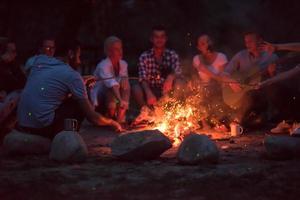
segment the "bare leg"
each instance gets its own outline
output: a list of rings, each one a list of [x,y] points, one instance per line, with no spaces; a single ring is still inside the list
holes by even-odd
[[[114,119],[116,115],[116,109],[117,105],[116,104],[116,100],[113,93],[112,89],[108,89],[106,95],[106,100],[107,110],[107,114],[109,118],[113,118]]]
[[[140,108],[146,105],[144,93],[142,87],[141,88],[140,84],[135,84],[137,85],[133,85],[132,88],[132,93],[134,98],[136,102]]]
[[[123,101],[128,102],[128,105],[126,107],[122,108],[119,107],[118,110],[117,117],[117,121],[121,123],[127,122],[126,121],[126,113],[128,109],[130,96],[130,88],[126,89],[120,88],[121,97]]]

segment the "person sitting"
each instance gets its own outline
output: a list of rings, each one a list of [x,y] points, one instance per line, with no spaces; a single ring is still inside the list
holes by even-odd
[[[278,59],[277,55],[269,53],[260,49],[260,45],[262,42],[262,37],[258,33],[254,32],[246,32],[244,35],[244,41],[246,49],[239,52],[234,56],[226,67],[225,72],[232,76],[233,73],[238,72],[240,78],[245,77],[248,79],[252,77],[255,82],[256,75],[265,78],[273,77],[276,72],[276,62]],[[235,122],[242,124],[246,124],[246,120],[248,116],[255,114],[251,111],[255,109],[259,112],[262,112],[263,109],[267,107],[271,100],[277,92],[275,92],[277,88],[273,88],[272,92],[270,94],[271,90],[267,90],[263,91],[254,90],[246,91],[243,95],[238,108],[235,108],[236,110]],[[235,91],[238,92],[241,90],[242,86],[239,84],[234,84]],[[258,122],[263,121],[257,116],[255,116],[259,118],[252,120]],[[250,82],[245,84],[250,84],[253,82],[249,81]],[[255,73],[252,72],[253,69]]]
[[[45,55],[38,55],[30,67],[31,69],[28,79],[19,101],[17,113],[18,125],[16,129],[25,133],[41,135],[45,137],[52,138],[58,133],[64,129],[64,120],[68,118],[77,119],[79,124],[85,117],[94,124],[99,126],[106,125],[112,126],[118,130],[122,130],[120,124],[113,120],[104,117],[94,111],[92,106],[89,101],[84,81],[80,74],[70,67],[69,65],[72,61],[72,57],[69,56],[71,52],[75,53],[77,49],[71,49],[72,45],[66,45],[61,52],[61,58],[59,59]]]
[[[105,40],[104,45],[104,51],[107,57],[100,62],[97,66],[94,72],[94,76],[99,80],[91,91],[91,99],[95,108],[101,105],[100,101],[104,99],[107,110],[107,116],[114,119],[123,124],[126,122],[126,111],[128,110],[130,94],[130,86],[128,78],[128,65],[126,61],[122,60],[123,54],[122,42],[119,38],[114,36],[110,36]]]
[[[25,85],[26,79],[25,75],[17,63],[16,58],[17,54],[15,42],[11,41],[6,41],[2,46],[0,50],[0,109],[0,139],[13,128],[16,122],[16,112],[15,114],[17,104],[20,96],[21,91]]]
[[[197,70],[201,83],[201,91],[205,98],[203,103],[206,107],[208,115],[208,119],[202,120],[202,124],[204,128],[210,128],[210,124],[208,124],[207,120],[210,119],[209,121],[214,123],[216,129],[226,131],[227,129],[225,125],[221,123],[221,118],[223,118],[224,114],[219,112],[226,108],[224,108],[220,85],[219,81],[223,80],[224,78],[222,74],[226,65],[228,61],[226,55],[215,50],[213,41],[209,35],[203,34],[198,37],[197,42],[197,47],[199,54],[194,56],[193,61],[193,67]]]
[[[297,66],[287,71],[281,73],[270,79],[263,81],[259,83],[258,88],[263,88],[268,87],[277,83],[283,82],[296,77],[300,75],[300,64],[297,65]],[[276,51],[291,51],[300,52],[300,43],[291,43],[277,44],[273,44],[268,42],[264,42],[261,46],[262,49],[270,53],[270,54]],[[287,120],[283,120],[283,121],[277,124],[277,126],[272,129],[271,130],[272,133],[290,133],[292,134],[300,131],[299,126],[300,128],[299,123],[295,123],[293,119],[292,121]]]
[[[41,55],[45,55],[50,57],[54,57],[56,49],[56,46],[55,39],[51,38],[46,38],[42,40],[41,45],[39,48],[37,55],[34,56],[29,58],[25,64],[24,69],[25,73],[28,74],[29,74],[30,70],[30,68],[37,57],[37,56]]]
[[[139,58],[138,68],[139,76],[139,84],[135,84],[132,86],[132,90],[134,98],[139,106],[142,107],[146,105],[151,106],[155,105],[160,97],[164,94],[166,94],[171,91],[173,87],[176,87],[175,84],[179,85],[181,73],[181,69],[179,59],[179,57],[175,51],[171,50],[166,47],[167,39],[167,32],[164,26],[156,26],[152,28],[152,32],[150,40],[153,46],[150,50],[143,52]]]

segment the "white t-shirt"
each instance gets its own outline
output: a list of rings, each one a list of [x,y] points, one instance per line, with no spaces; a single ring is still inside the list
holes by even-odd
[[[208,70],[215,74],[217,74],[221,73],[223,69],[222,68],[228,61],[226,55],[218,52],[216,57],[212,64],[208,66],[207,67]],[[197,70],[200,78],[202,82],[207,83],[211,80],[211,79],[208,75],[201,71],[200,67],[199,67],[202,61],[201,55],[195,55],[193,59],[193,68],[194,66]]]
[[[98,81],[95,86],[90,92],[93,105],[96,106],[98,105],[98,94],[99,92],[103,92],[104,88],[102,87],[111,88],[116,85],[120,85],[119,84],[121,80],[121,77],[127,77],[128,75],[128,68],[127,70],[128,65],[126,61],[122,60],[120,60],[119,65],[120,65],[119,74],[120,75],[116,76],[114,70],[111,60],[109,58],[105,58],[107,59],[102,60],[97,66],[94,72],[94,76],[97,78],[104,79],[108,79],[103,81]]]

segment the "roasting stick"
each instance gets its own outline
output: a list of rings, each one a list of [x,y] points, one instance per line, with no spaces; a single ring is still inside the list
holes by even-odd
[[[138,77],[129,77],[124,76],[120,77],[116,77],[100,78],[95,78],[95,80],[96,82],[108,80],[118,78],[124,79],[135,80],[140,80],[140,78]],[[257,86],[257,84],[251,84],[239,83],[240,85],[249,86]],[[236,82],[220,81],[221,83],[228,84],[236,83]]]

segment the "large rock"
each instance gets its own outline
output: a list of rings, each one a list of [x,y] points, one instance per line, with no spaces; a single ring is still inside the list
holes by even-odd
[[[52,142],[50,155],[50,159],[57,161],[64,162],[81,162],[85,160],[87,158],[88,152],[86,145],[82,138],[77,132],[69,131],[63,131],[61,132],[55,136]]]
[[[264,141],[264,145],[266,149],[267,154],[269,157],[286,159],[296,157],[300,157],[300,138],[288,136],[267,136]]]
[[[202,163],[215,163],[217,162],[219,157],[219,153],[218,149],[216,145],[208,136],[191,133],[190,135],[186,136],[182,143],[181,144],[178,151],[177,156],[178,161],[183,164],[190,164],[190,165]]]
[[[112,155],[125,160],[143,160],[154,159],[160,156],[164,152],[168,149],[172,147],[171,141],[163,134],[157,130],[147,130],[143,131],[125,134],[118,137],[113,141],[111,146],[112,150]]]
[[[4,150],[7,154],[14,155],[23,155],[42,154],[46,154],[50,152],[51,140],[47,138],[38,135],[34,135],[20,132],[16,130],[14,130],[7,135],[6,135],[3,142],[3,146]]]

